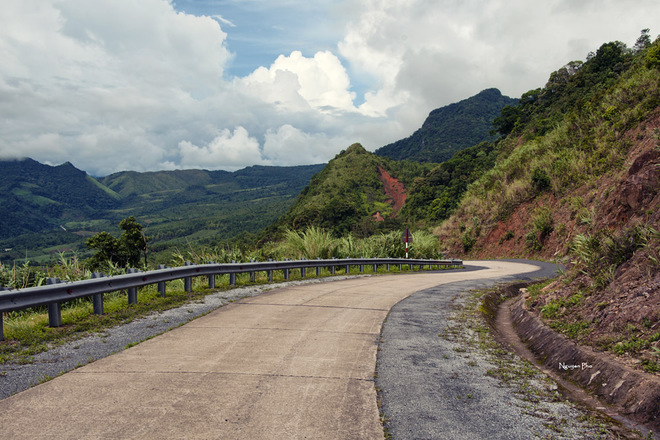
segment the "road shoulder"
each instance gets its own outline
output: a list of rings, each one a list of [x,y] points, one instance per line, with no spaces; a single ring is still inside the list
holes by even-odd
[[[379,349],[376,381],[387,435],[395,439],[519,439],[542,438],[562,439],[583,438],[605,439],[614,438],[642,438],[636,434],[599,415],[566,401],[556,383],[521,358],[501,348],[477,313],[480,295],[475,290],[488,288],[500,283],[513,281],[521,277],[505,277],[447,284],[419,292],[398,303],[391,311],[383,327]],[[543,265],[543,270],[524,277],[547,276],[553,265]]]

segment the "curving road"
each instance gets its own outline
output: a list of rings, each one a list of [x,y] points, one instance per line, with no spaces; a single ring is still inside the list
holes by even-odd
[[[241,300],[136,346],[72,371],[40,385],[0,401],[0,437],[8,439],[43,438],[74,439],[331,439],[382,439],[384,435],[379,416],[374,380],[378,343],[383,322],[394,305],[414,293],[465,280],[487,280],[491,282],[537,271],[539,267],[521,262],[481,261],[464,263],[474,270],[428,272],[400,275],[369,277],[277,289],[259,296]]]

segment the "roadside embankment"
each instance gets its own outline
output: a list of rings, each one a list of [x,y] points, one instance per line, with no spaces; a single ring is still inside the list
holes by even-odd
[[[655,432],[656,438],[660,438],[660,380],[653,375],[634,370],[616,359],[611,355],[580,346],[546,326],[537,315],[526,308],[526,294],[520,294],[520,289],[531,283],[516,283],[490,295],[483,301],[483,308],[488,322],[498,338],[509,345],[520,355],[535,364],[559,383],[570,396],[627,424],[639,429],[647,428]]]

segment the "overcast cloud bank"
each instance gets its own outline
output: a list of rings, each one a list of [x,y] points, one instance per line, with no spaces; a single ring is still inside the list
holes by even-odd
[[[544,85],[550,73],[570,61],[584,58],[606,41],[620,40],[632,47],[641,30],[660,22],[660,11],[655,0],[546,1],[500,0],[445,1],[427,0],[351,0],[321,3],[328,11],[328,22],[296,20],[305,39],[342,35],[330,48],[307,54],[304,47],[284,53],[241,77],[227,72],[240,47],[229,47],[228,34],[236,30],[237,17],[223,15],[223,1],[205,16],[185,13],[167,0],[5,0],[0,20],[0,158],[30,157],[53,165],[67,161],[99,177],[116,171],[194,168],[234,170],[251,165],[293,165],[325,162],[355,141],[372,150],[407,136],[419,127],[430,110],[471,96],[492,86],[513,97]],[[268,0],[268,6],[303,14],[288,0]],[[332,21],[334,32],[321,34]],[[253,0],[251,6],[256,7],[267,0]],[[278,16],[272,16],[270,26],[277,26]]]

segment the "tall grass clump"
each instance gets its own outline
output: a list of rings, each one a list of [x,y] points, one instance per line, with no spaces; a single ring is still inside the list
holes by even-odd
[[[287,258],[302,259],[328,259],[339,256],[338,252],[339,242],[330,232],[316,226],[312,226],[302,231],[288,230],[285,233],[284,242],[281,249],[284,254],[290,256]]]
[[[574,237],[570,248],[575,260],[578,270],[587,275],[593,280],[594,287],[602,288],[608,285],[613,279],[617,268],[631,259],[637,250],[644,249],[647,253],[648,262],[650,267],[656,270],[660,267],[660,257],[658,253],[657,244],[660,239],[660,233],[648,225],[636,225],[615,235],[608,231],[600,231],[594,234],[579,234]]]
[[[332,258],[405,258],[405,246],[401,241],[402,231],[392,231],[387,233],[375,234],[369,237],[357,239],[350,233],[340,238],[334,238],[330,232],[313,226],[302,231],[287,231],[283,242],[279,248],[278,253],[280,257],[301,259]],[[426,231],[417,231],[412,233],[413,241],[410,247],[410,258],[442,258],[438,237]]]

